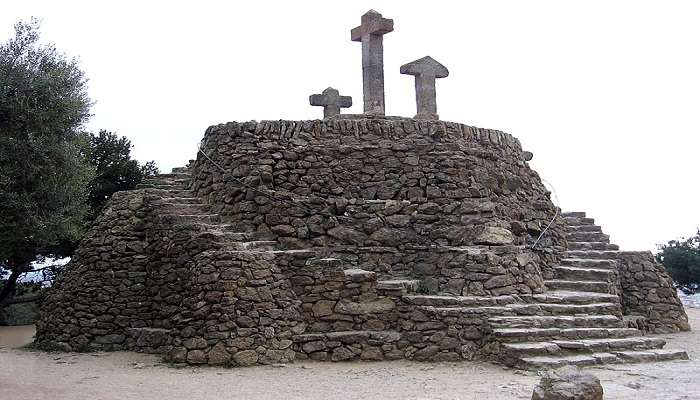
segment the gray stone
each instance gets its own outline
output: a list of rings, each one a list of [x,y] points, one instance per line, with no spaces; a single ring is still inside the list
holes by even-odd
[[[227,364],[231,359],[231,355],[226,349],[223,343],[219,342],[207,353],[208,364],[215,365],[220,365]]]
[[[320,300],[313,305],[312,309],[314,316],[319,317],[327,316],[333,314],[333,308],[335,305],[335,301],[324,300]]]
[[[361,25],[351,30],[351,40],[362,42],[363,95],[364,105],[364,112],[377,115],[385,115],[384,81],[383,58],[383,35],[393,31],[393,20],[383,18],[381,14],[373,10],[370,10],[361,17]]]
[[[436,97],[435,79],[447,77],[449,73],[448,69],[429,56],[427,56],[401,66],[400,73],[415,76],[415,84],[417,111],[415,118],[424,119],[439,119],[437,112]]]
[[[321,94],[314,94],[309,97],[310,106],[323,106],[324,112],[324,119],[326,119],[340,114],[340,108],[347,108],[352,106],[352,98],[349,96],[340,96],[338,90],[328,86]]]
[[[382,298],[374,301],[366,302],[354,302],[345,300],[341,300],[336,306],[335,311],[342,314],[348,314],[357,315],[375,313],[381,313],[389,311],[395,307],[395,303],[389,298]]]
[[[205,364],[207,361],[206,354],[201,350],[192,350],[188,352],[187,357],[187,362],[191,364]]]
[[[246,350],[235,353],[233,356],[233,360],[240,366],[248,366],[255,365],[258,360],[258,355],[256,351],[252,350]]]
[[[573,366],[567,366],[554,370],[548,370],[541,373],[541,381],[535,386],[531,400],[602,400],[604,392],[599,379],[590,373],[582,371],[580,368]]]
[[[334,349],[331,356],[331,360],[334,361],[343,361],[351,359],[356,355],[351,351],[344,347],[339,347],[335,349]]]
[[[207,347],[207,341],[204,339],[200,337],[196,337],[194,338],[189,338],[183,341],[183,346],[189,350],[198,349],[203,349]]]
[[[481,234],[477,237],[475,241],[477,244],[490,245],[504,245],[513,243],[514,239],[513,234],[509,230],[504,228],[491,226],[486,226]]]

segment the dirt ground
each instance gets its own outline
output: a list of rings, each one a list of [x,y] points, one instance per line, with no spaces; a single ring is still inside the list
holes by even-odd
[[[174,368],[159,362],[159,357],[126,352],[78,354],[68,353],[43,353],[17,348],[29,342],[35,330],[32,326],[19,327],[0,327],[0,399],[24,400],[59,399],[82,400],[221,399],[376,399],[428,399],[495,400],[530,399],[533,387],[539,378],[535,373],[509,370],[491,364],[467,362],[457,363],[378,362],[374,363],[332,363],[306,362],[274,367],[236,368],[232,369],[203,367]],[[691,360],[649,364],[618,365],[587,368],[601,379],[606,399],[627,400],[663,399],[667,400],[700,399],[700,309],[688,309],[694,332],[660,336],[668,341],[667,348],[682,348],[689,352]]]

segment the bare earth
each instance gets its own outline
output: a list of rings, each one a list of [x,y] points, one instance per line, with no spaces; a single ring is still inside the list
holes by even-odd
[[[305,362],[276,367],[259,367],[239,369],[210,368],[173,368],[159,362],[158,356],[125,352],[80,354],[66,353],[44,353],[15,348],[29,342],[35,330],[32,326],[20,327],[0,327],[0,398],[18,400],[64,399],[82,400],[220,399],[384,399],[482,399],[495,400],[530,399],[533,387],[539,378],[535,373],[509,370],[491,364],[467,362],[430,364],[411,362],[335,363]],[[661,399],[667,400],[700,399],[700,309],[687,309],[693,328],[692,332],[660,336],[668,341],[667,348],[680,348],[689,351],[692,360],[649,364],[618,365],[588,368],[602,380],[606,399],[626,400]]]

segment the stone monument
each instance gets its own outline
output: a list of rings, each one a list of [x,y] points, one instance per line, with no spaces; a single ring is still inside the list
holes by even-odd
[[[400,74],[415,75],[415,85],[417,109],[416,119],[439,119],[437,112],[435,81],[436,78],[443,78],[449,76],[449,70],[429,56],[427,56],[404,65],[400,69]]]
[[[196,158],[186,166],[147,180],[135,190],[115,193],[83,239],[72,260],[43,298],[36,341],[70,350],[132,350],[160,354],[173,363],[245,366],[309,359],[323,361],[408,359],[422,361],[488,360],[513,367],[539,369],[563,366],[686,359],[685,351],[664,349],[664,340],[642,334],[649,332],[675,332],[689,329],[687,317],[669,277],[649,252],[622,252],[584,212],[560,213],[536,172],[528,164],[519,140],[505,132],[436,119],[434,79],[448,75],[446,69],[428,57],[404,66],[401,72],[417,75],[418,118],[384,117],[382,35],[393,30],[393,22],[370,10],[351,37],[363,43],[364,114],[329,118],[350,102],[330,88],[309,101],[325,107],[325,119],[230,122],[207,128]]]
[[[393,31],[393,20],[383,18],[381,14],[371,9],[361,17],[361,25],[351,30],[351,40],[361,42],[362,46],[363,97],[364,105],[364,112],[370,114],[381,115],[385,115],[384,73],[383,58],[383,35]]]
[[[339,91],[336,89],[328,87],[320,94],[314,94],[309,97],[310,106],[323,106],[324,110],[324,120],[340,114],[340,108],[347,108],[352,106],[352,98],[349,96],[340,96]]]

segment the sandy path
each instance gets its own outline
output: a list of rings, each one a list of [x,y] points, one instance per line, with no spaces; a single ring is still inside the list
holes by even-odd
[[[208,368],[172,368],[159,363],[158,357],[134,353],[48,354],[17,349],[1,348],[0,356],[0,398],[18,400],[65,399],[78,400],[215,399],[324,399],[427,399],[498,400],[529,399],[538,377],[534,373],[506,370],[498,366],[481,363],[448,363],[430,364],[407,362],[347,363],[327,363],[309,362],[292,364],[285,367],[260,367],[240,369]],[[625,400],[663,399],[667,400],[700,399],[700,309],[688,309],[695,331],[687,333],[660,336],[667,339],[669,348],[685,348],[693,360],[650,364],[622,365],[588,369],[601,378],[608,399]],[[0,344],[10,343],[7,329],[0,327]]]

